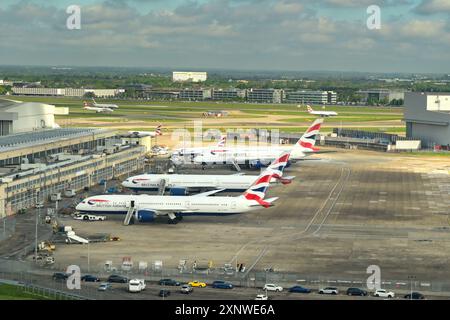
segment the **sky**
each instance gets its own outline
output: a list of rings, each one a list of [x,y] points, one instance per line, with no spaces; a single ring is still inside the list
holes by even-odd
[[[11,65],[160,67],[184,70],[221,69],[243,70],[338,71],[429,73],[450,73],[450,0],[88,0],[1,0],[0,5],[0,65]],[[67,7],[74,4],[80,6],[80,30],[69,30],[66,24],[68,18]],[[381,12],[381,29],[368,29],[367,24],[368,15],[367,8],[371,5],[379,5]]]

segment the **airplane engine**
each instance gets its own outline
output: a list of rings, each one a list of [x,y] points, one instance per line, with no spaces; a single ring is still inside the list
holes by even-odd
[[[157,216],[157,215],[154,211],[148,210],[138,210],[136,213],[136,217],[139,222],[153,222]]]
[[[260,169],[264,166],[262,162],[259,160],[251,160],[253,161],[249,161],[248,164],[249,168],[256,169]]]

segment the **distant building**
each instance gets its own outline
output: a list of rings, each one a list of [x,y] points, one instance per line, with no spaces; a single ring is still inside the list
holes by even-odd
[[[213,89],[212,94],[212,99],[215,100],[229,100],[241,98],[245,98],[246,92],[245,90],[235,89]]]
[[[15,83],[13,81],[5,80],[1,80],[0,78],[0,86],[11,86]]]
[[[145,96],[150,99],[155,99],[155,100],[159,99],[168,100],[178,99],[180,95],[180,91],[178,90],[179,91],[172,89],[152,89],[144,93]]]
[[[394,100],[404,100],[405,96],[405,92],[403,91],[398,91],[387,89],[371,89],[367,90],[360,90],[358,93],[362,96],[362,100],[364,103],[373,102],[377,103],[385,100],[389,103],[393,101]]]
[[[413,139],[418,139],[422,140],[422,145],[428,147],[432,147],[436,145],[450,146],[450,93],[423,93],[409,92],[405,94],[405,111],[406,133],[408,138]]]
[[[207,72],[173,72],[173,82],[195,82],[193,83],[203,82],[207,80]]]
[[[204,100],[211,99],[212,95],[212,90],[210,89],[187,89],[180,91],[179,96],[180,99],[187,100]]]
[[[83,97],[87,93],[93,93],[97,97],[101,97],[105,98],[118,96],[126,91],[123,89],[91,89],[69,88],[53,88],[31,87],[15,87],[11,88],[14,95],[20,95],[43,96],[58,96],[79,97]]]
[[[251,102],[262,103],[282,103],[284,91],[283,90],[275,89],[250,89],[248,90],[247,91],[247,101]]]
[[[285,91],[285,98],[284,102],[289,103],[314,104],[336,104],[337,100],[337,93],[332,91],[322,91],[304,90],[299,91]]]

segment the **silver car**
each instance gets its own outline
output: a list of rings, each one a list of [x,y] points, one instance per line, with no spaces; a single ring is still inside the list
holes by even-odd
[[[325,287],[327,288],[323,288],[319,290],[319,294],[326,294],[337,295],[339,293],[337,288],[333,287]]]

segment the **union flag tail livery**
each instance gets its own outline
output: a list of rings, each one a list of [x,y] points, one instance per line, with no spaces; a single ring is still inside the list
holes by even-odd
[[[280,181],[284,184],[289,184],[293,180],[289,179],[285,179],[281,176],[283,176],[283,171],[287,165],[289,160],[290,155],[290,151],[285,151],[287,152],[284,152],[269,165],[268,170],[268,171],[272,172],[272,177]]]
[[[217,147],[225,147],[226,142],[226,138],[228,138],[225,135],[221,136],[221,137],[217,145]]]
[[[155,133],[157,136],[161,136],[162,134],[162,125],[160,125],[162,124],[158,125],[155,131]]]
[[[265,194],[267,190],[271,180],[273,173],[268,170],[265,170],[250,187],[249,189],[244,192],[242,196],[246,199],[251,201],[252,200],[256,201],[260,205],[266,208],[270,207],[271,203],[264,200]]]
[[[295,147],[300,149],[304,152],[315,152],[319,150],[320,149],[315,147],[316,140],[316,136],[320,133],[320,129],[323,122],[323,119],[318,119],[313,122],[313,123],[298,141]]]

